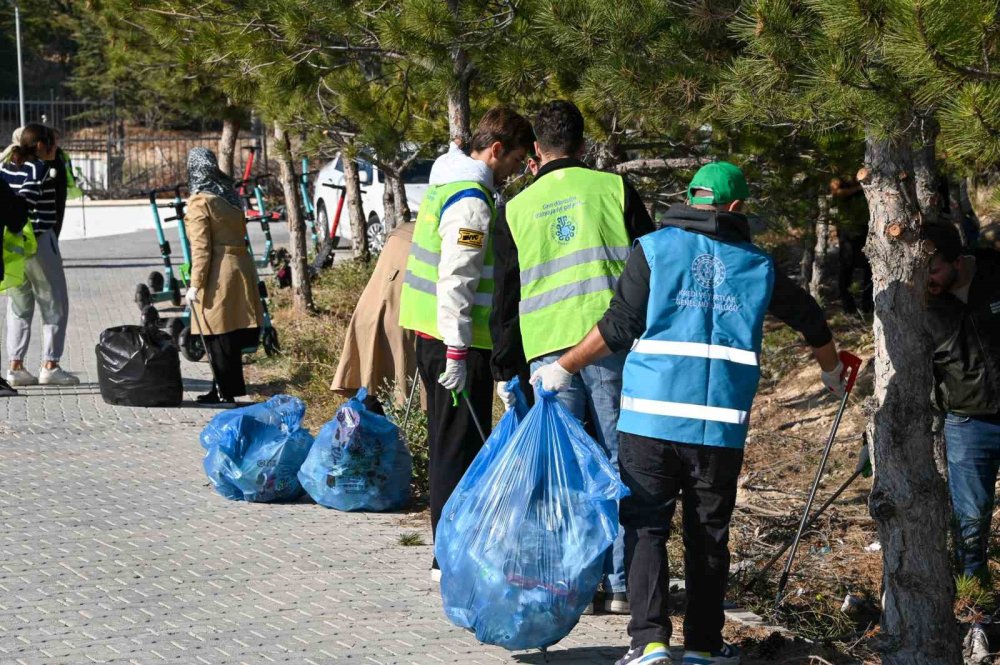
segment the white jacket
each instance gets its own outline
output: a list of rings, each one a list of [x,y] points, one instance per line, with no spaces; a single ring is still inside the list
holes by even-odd
[[[490,206],[479,197],[467,197],[459,200],[444,211],[440,219],[439,232],[442,241],[440,261],[438,267],[437,298],[438,307],[437,316],[438,330],[445,344],[450,347],[469,348],[472,343],[472,308],[477,298],[476,290],[481,277],[492,278],[492,274],[484,274],[484,263],[489,237],[492,214]],[[479,183],[492,193],[494,188],[492,170],[483,162],[469,157],[452,143],[448,152],[437,159],[432,168],[429,179],[429,185],[443,185],[461,181],[469,181]],[[479,294],[480,305],[490,306],[492,298]],[[481,239],[472,243],[467,242],[469,237]],[[465,244],[459,244],[460,236],[465,238]]]

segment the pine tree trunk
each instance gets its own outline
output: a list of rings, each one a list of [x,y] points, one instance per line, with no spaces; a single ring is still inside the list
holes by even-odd
[[[467,151],[470,147],[471,131],[471,116],[470,89],[472,74],[472,67],[468,53],[464,48],[459,46],[452,50],[452,69],[453,79],[448,91],[448,104],[449,134],[452,141]],[[447,0],[448,7],[455,19],[459,18],[459,0]]]
[[[345,155],[343,159],[345,191],[345,206],[352,232],[352,242],[353,258],[367,262],[371,258],[366,230],[366,221],[361,200],[361,191],[357,164],[353,158],[349,158]]]
[[[395,196],[396,205],[397,221],[396,226],[407,223],[412,219],[412,212],[408,204],[408,198],[405,189],[404,179],[401,172],[393,179],[392,184]]]
[[[830,200],[826,194],[819,194],[818,199],[818,213],[815,226],[815,234],[816,242],[813,254],[813,261],[811,278],[809,284],[810,293],[818,302],[822,303],[821,290],[826,277],[825,269],[829,245]]]
[[[388,170],[384,171],[385,183],[383,194],[383,229],[386,234],[397,225],[397,210],[395,193],[392,180],[395,178]]]
[[[236,149],[240,130],[240,121],[238,112],[231,107],[228,107],[223,122],[222,133],[219,141],[218,152],[218,161],[220,170],[224,173],[231,176],[235,175],[234,174]]]
[[[299,187],[295,173],[289,138],[279,123],[275,122],[274,127],[280,179],[285,201],[286,217],[290,238],[290,243],[293,311],[299,314],[307,314],[313,310],[314,306],[308,269],[306,224],[302,212]]]
[[[925,224],[937,223],[940,213],[940,196],[938,186],[939,182],[935,151],[937,137],[940,131],[940,126],[931,115],[917,117],[914,133],[915,145],[913,161],[917,201]]]
[[[919,247],[919,227],[911,147],[907,143],[885,140],[870,134],[866,141],[866,167],[859,173],[872,215],[866,251],[872,263],[875,298],[875,369],[874,414],[868,427],[874,455],[875,478],[869,504],[879,534],[883,555],[883,611],[881,629],[885,637],[883,662],[889,665],[960,664],[960,645],[952,607],[955,590],[948,553],[950,529],[947,488],[935,467],[929,403],[932,380],[930,345],[923,328],[927,262]]]

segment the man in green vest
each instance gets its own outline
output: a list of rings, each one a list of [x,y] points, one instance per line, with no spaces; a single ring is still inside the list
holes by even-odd
[[[535,182],[511,200],[498,220],[493,244],[496,249],[495,284],[491,329],[493,340],[492,368],[499,396],[509,408],[512,402],[504,383],[515,375],[520,354],[529,361],[532,371],[557,359],[565,350],[577,344],[606,312],[634,240],[656,229],[636,191],[622,176],[593,170],[580,161],[585,149],[583,116],[573,103],[559,100],[545,104],[535,117],[535,151],[541,161]],[[582,422],[588,418],[594,428],[597,440],[617,469],[617,429],[625,351],[601,360],[574,377],[570,389],[559,393],[559,400]],[[605,564],[604,592],[595,600],[594,607],[618,614],[629,614],[624,566],[624,546],[620,532]]]
[[[483,445],[476,420],[489,432],[492,420],[493,387],[489,366],[490,350],[489,313],[492,301],[494,258],[492,234],[495,214],[493,191],[522,166],[534,138],[529,121],[507,107],[497,107],[484,114],[471,140],[471,157],[453,144],[448,152],[437,159],[430,173],[429,187],[419,208],[400,302],[400,326],[417,334],[417,367],[427,391],[431,525],[435,532],[443,506]],[[432,563],[432,580],[441,579],[436,560]]]

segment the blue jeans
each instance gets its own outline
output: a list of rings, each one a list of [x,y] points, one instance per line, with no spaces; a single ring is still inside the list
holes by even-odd
[[[597,442],[608,456],[615,470],[619,470],[617,424],[620,412],[623,368],[627,352],[621,352],[607,357],[585,368],[573,378],[571,388],[556,395],[560,402],[582,423],[588,414],[594,426]],[[619,528],[618,534],[605,562],[605,588],[617,593],[626,592],[623,531]],[[532,360],[530,366],[532,372],[544,365],[556,361],[563,353],[559,352]]]
[[[983,419],[948,413],[943,427],[946,440],[950,491],[952,499],[956,556],[960,572],[986,579],[988,573],[987,556],[995,498],[995,486],[1000,465],[1000,419]]]

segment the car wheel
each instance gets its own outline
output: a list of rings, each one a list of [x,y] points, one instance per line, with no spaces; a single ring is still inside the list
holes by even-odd
[[[380,253],[385,245],[385,231],[384,226],[377,216],[373,214],[369,217],[366,231],[369,247],[369,251],[373,253]]]

